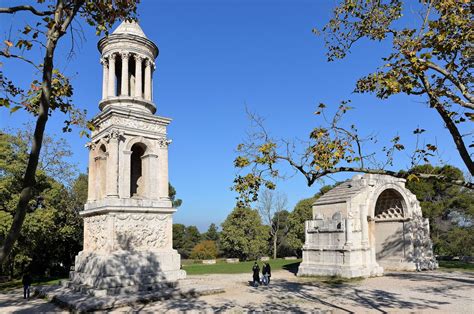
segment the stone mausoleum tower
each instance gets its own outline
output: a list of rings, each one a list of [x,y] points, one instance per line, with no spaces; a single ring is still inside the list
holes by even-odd
[[[168,195],[168,146],[171,141],[167,139],[166,129],[171,119],[155,116],[156,107],[153,101],[152,77],[158,50],[157,46],[147,38],[138,23],[125,21],[109,36],[101,39],[98,44],[103,68],[103,92],[99,107],[101,111],[93,120],[94,129],[89,147],[89,181],[88,200],[81,215],[84,219],[84,248],[76,258],[74,271],[71,272],[71,285],[89,288],[96,294],[110,294],[157,289],[186,276],[185,272],[180,269],[180,256],[172,247],[172,215],[175,211]]]

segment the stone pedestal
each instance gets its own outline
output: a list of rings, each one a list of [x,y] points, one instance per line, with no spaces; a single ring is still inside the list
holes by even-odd
[[[80,213],[84,218],[84,250],[79,253],[76,258],[74,271],[70,273],[71,284],[88,287],[95,290],[94,295],[102,295],[126,293],[144,291],[152,291],[175,284],[177,280],[185,278],[186,274],[180,267],[180,256],[177,251],[172,249],[172,214],[175,210],[169,207],[162,207],[168,205],[169,201],[161,201],[126,199],[112,199],[88,203],[85,211]]]

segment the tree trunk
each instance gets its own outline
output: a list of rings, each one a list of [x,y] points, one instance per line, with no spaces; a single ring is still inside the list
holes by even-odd
[[[277,232],[275,232],[273,236],[273,259],[276,259],[277,257]]]
[[[32,190],[36,182],[35,177],[42,145],[43,137],[50,107],[52,74],[54,66],[54,54],[58,41],[65,32],[73,18],[77,12],[78,7],[64,19],[64,5],[63,1],[58,1],[54,14],[54,25],[48,30],[45,56],[43,63],[43,70],[40,102],[39,106],[39,110],[27,166],[23,179],[22,188],[11,227],[0,250],[0,262],[1,264],[10,253],[14,245],[20,234],[21,228],[27,212],[28,204],[32,196]],[[81,6],[77,3],[76,6]]]

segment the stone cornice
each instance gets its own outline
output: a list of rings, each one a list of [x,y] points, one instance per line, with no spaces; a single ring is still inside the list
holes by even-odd
[[[98,48],[102,55],[105,53],[106,47],[112,45],[116,44],[125,48],[130,51],[128,48],[127,42],[137,43],[142,45],[148,48],[152,55],[154,59],[158,56],[159,52],[157,45],[150,40],[139,36],[128,34],[112,34],[99,40],[98,44]]]

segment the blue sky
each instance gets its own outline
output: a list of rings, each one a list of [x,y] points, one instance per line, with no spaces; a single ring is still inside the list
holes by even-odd
[[[203,232],[212,221],[220,225],[234,206],[236,194],[230,190],[235,173],[233,162],[236,147],[244,138],[249,126],[245,107],[265,117],[267,129],[277,137],[306,139],[311,130],[319,121],[313,114],[319,101],[336,106],[340,100],[351,98],[356,109],[348,117],[348,123],[356,123],[363,134],[376,133],[382,145],[398,132],[407,145],[414,142],[410,132],[419,126],[427,129],[427,142],[438,142],[445,161],[461,167],[461,162],[447,132],[443,127],[438,116],[417,98],[397,96],[385,101],[378,100],[372,95],[352,95],[356,78],[368,73],[381,64],[380,57],[389,51],[390,46],[366,42],[359,44],[345,60],[330,63],[326,62],[323,40],[310,32],[315,27],[321,27],[328,19],[335,1],[265,1],[237,1],[145,0],[139,7],[140,24],[146,35],[158,45],[160,52],[154,77],[154,91],[157,114],[174,119],[168,130],[173,143],[170,147],[170,178],[184,204],[175,215],[175,222],[197,225]],[[69,36],[63,40],[57,54],[57,66],[72,78],[75,90],[74,101],[81,108],[87,108],[89,119],[98,113],[98,102],[101,97],[102,73],[96,44],[99,39],[91,27],[83,24],[85,41],[75,47],[75,56],[71,59],[66,58],[72,44]],[[86,139],[79,137],[78,130],[68,134],[61,134],[63,115],[58,112],[48,122],[47,132],[65,137],[74,151],[73,161],[77,163],[81,171],[86,171],[87,159]],[[308,189],[302,176],[298,174],[279,185],[279,190],[287,194],[291,210],[299,199],[314,195],[319,189],[319,183]],[[9,78],[27,85],[35,75],[29,66],[15,62],[7,62],[3,69]],[[27,13],[1,17],[0,24],[0,37],[7,38],[11,26],[13,32],[28,19]],[[0,128],[19,127],[31,118],[24,111],[10,115],[4,110],[0,110]],[[408,161],[403,152],[392,169],[406,168]],[[335,175],[335,179],[340,180],[352,175]],[[12,5],[11,1],[0,1],[1,6]],[[38,53],[31,53],[32,58],[38,58]],[[334,180],[328,179],[325,183],[332,184]]]

